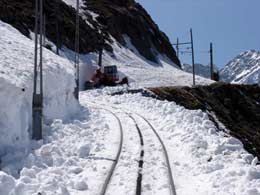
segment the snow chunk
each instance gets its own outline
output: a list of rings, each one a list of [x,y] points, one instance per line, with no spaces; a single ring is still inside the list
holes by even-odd
[[[15,185],[15,181],[14,178],[1,171],[0,172],[0,194],[3,195],[8,195],[13,189]]]
[[[81,158],[85,158],[89,156],[91,149],[91,144],[86,144],[81,146],[80,146],[78,151],[79,155]]]
[[[85,181],[82,180],[80,181],[75,182],[74,187],[75,189],[80,191],[84,191],[88,190],[88,186]]]

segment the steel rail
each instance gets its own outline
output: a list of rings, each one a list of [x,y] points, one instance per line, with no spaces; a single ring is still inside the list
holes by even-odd
[[[136,125],[137,130],[141,133],[141,131],[138,125],[137,126],[137,122],[133,116],[131,114],[138,115],[137,116],[139,117],[145,121],[149,126],[153,132],[156,136],[160,143],[163,149],[163,151],[165,158],[168,172],[168,176],[170,188],[170,194],[173,195],[177,195],[173,178],[172,171],[170,164],[169,156],[165,145],[163,141],[157,131],[154,127],[149,121],[148,119],[147,119],[143,116],[137,113],[133,112],[130,111],[130,114],[123,109],[115,107],[111,107],[113,108],[121,110],[126,114],[132,119],[133,119]],[[110,173],[106,180],[105,184],[102,189],[102,194],[100,195],[105,195],[108,185],[111,179],[115,168],[119,158],[115,161],[112,173]],[[117,115],[108,109],[103,108],[99,108],[107,111],[113,114],[121,124],[121,123],[120,119],[116,116]],[[140,194],[137,194],[135,195],[141,195],[141,188],[140,190]],[[139,191],[138,186],[137,186],[136,190],[136,194],[137,192],[137,188]],[[122,133],[123,131],[122,124],[121,127]],[[138,184],[138,180],[136,185],[141,185],[139,184]],[[143,136],[142,137],[143,139]],[[120,152],[121,154],[121,151]],[[138,176],[139,178],[139,175]]]
[[[138,166],[139,164],[138,170],[138,174],[136,186],[136,195],[141,195],[142,191],[142,184],[143,172],[144,156],[144,143],[143,136],[141,130],[138,125],[136,120],[133,116],[128,113],[126,113],[133,121],[135,124],[135,126],[138,132],[140,139],[141,150],[140,153],[139,161]]]
[[[164,154],[166,161],[168,170],[168,174],[169,182],[171,190],[170,189],[171,195],[177,195],[176,191],[173,177],[172,172],[171,166],[170,165],[169,156],[166,148],[164,143],[158,133],[154,127],[146,118],[139,114],[135,113],[133,113],[143,119],[150,127],[158,139],[162,146],[164,153]]]
[[[107,190],[112,177],[118,162],[122,151],[123,141],[123,129],[122,124],[118,116],[113,112],[108,109],[104,108],[102,108],[95,106],[91,106],[91,107],[107,111],[108,112],[113,115],[116,119],[119,125],[120,133],[120,139],[119,148],[117,152],[116,157],[111,167],[104,183],[101,190],[100,195],[105,195]]]

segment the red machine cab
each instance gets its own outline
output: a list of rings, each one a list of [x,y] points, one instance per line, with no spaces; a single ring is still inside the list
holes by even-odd
[[[107,76],[109,80],[116,81],[120,80],[119,79],[117,67],[116,65],[111,65],[113,66],[104,66],[104,75],[105,75]]]

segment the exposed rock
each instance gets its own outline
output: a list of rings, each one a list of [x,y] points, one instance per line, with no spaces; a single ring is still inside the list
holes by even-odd
[[[98,14],[100,15],[97,19],[101,24],[107,27],[107,29],[112,36],[116,38],[117,41],[124,45],[126,44],[123,35],[128,35],[130,38],[132,43],[138,50],[140,54],[144,56],[148,59],[152,61],[156,61],[157,56],[158,52],[164,54],[170,58],[174,62],[178,65],[180,65],[180,63],[173,48],[168,38],[164,33],[159,30],[158,26],[154,23],[149,14],[145,11],[141,5],[132,0],[84,0],[84,1],[88,8]]]
[[[164,100],[173,101],[189,109],[201,109],[205,111],[214,112],[220,122],[222,122],[230,131],[231,135],[241,140],[247,150],[253,154],[260,158],[260,87],[256,85],[234,85],[228,84],[216,83],[209,86],[198,86],[193,88],[185,87],[182,88],[172,87],[157,88],[151,89],[157,96]]]
[[[74,9],[66,4],[60,0],[45,0],[44,10],[46,18],[46,37],[56,44],[62,44],[71,49],[74,50],[75,36],[75,21],[76,13]],[[35,16],[35,1],[27,0],[15,1],[17,0],[0,0],[0,18],[1,20],[10,24],[16,28],[23,34],[29,38],[30,31],[34,32]],[[86,53],[97,50],[99,46],[99,34],[97,29],[92,28],[80,17],[80,53]],[[56,21],[58,21],[59,29],[59,33],[61,36],[61,43],[57,42],[56,31]],[[90,24],[98,27],[98,24],[93,20],[91,15],[85,14]],[[111,46],[106,48],[112,50]],[[58,18],[55,18],[57,14]]]

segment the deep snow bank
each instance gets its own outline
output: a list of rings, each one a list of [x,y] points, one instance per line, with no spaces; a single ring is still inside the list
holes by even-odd
[[[219,83],[208,86],[198,86],[194,88],[183,87],[164,87],[151,89],[158,97],[164,100],[173,101],[183,106],[188,109],[194,110],[201,109],[205,111],[210,112],[213,118],[210,120],[214,120],[216,114],[217,119],[229,129],[229,134],[239,139],[244,145],[245,149],[260,159],[260,145],[259,141],[260,137],[260,106],[259,102],[260,96],[260,88],[256,85],[235,85]],[[223,130],[220,126],[219,130]]]
[[[32,95],[33,79],[34,47],[34,43],[9,25],[0,21],[0,76],[0,135],[0,157],[16,149],[22,150],[26,148],[29,142],[29,132],[31,124]],[[43,60],[44,68],[44,113],[45,121],[47,122],[55,118],[60,118],[65,119],[70,115],[76,112],[78,107],[78,104],[73,95],[74,85],[75,86],[73,65],[67,60],[61,58],[48,50],[44,49]]]

